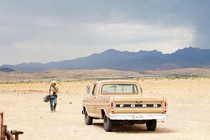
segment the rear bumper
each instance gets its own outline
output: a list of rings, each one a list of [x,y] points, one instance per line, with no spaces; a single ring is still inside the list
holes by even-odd
[[[161,119],[167,119],[168,117],[168,115],[164,114],[158,114],[152,113],[154,114],[146,113],[140,113],[130,114],[132,113],[126,114],[114,114],[110,113],[109,115],[111,120],[151,120],[158,119],[156,120]]]

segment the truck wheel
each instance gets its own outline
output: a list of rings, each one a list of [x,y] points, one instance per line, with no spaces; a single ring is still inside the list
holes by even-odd
[[[88,115],[86,111],[85,112],[85,124],[88,125],[92,125],[93,119],[93,118]]]
[[[155,131],[157,123],[157,120],[148,120],[146,123],[147,130],[150,131]]]
[[[107,132],[111,132],[113,128],[114,124],[113,126],[113,121],[106,117],[108,116],[104,115],[104,130]]]

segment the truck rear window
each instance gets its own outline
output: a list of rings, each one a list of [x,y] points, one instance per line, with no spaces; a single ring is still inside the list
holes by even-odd
[[[105,93],[115,93],[117,94],[120,93],[118,94],[123,93],[138,93],[138,90],[136,85],[134,84],[106,84],[102,86],[102,91],[100,92]]]

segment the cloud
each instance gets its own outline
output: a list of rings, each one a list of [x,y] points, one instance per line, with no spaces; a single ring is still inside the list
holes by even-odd
[[[104,42],[104,46],[111,46],[120,50],[127,50],[129,47],[129,50],[134,51],[139,51],[140,49],[147,50],[152,50],[157,49],[165,53],[170,53],[175,51],[178,49],[183,48],[183,46],[190,46],[191,44],[194,40],[195,36],[195,32],[193,28],[177,27],[166,27],[154,25],[135,24],[115,23],[106,24],[102,23],[95,23],[97,24],[93,24],[89,25],[90,28],[98,38],[102,39],[95,42],[100,41],[97,43]]]
[[[1,57],[0,64],[10,63],[14,64],[24,62],[46,62],[63,60],[76,58],[103,51],[111,48],[121,50],[135,51],[144,50],[152,50],[156,49],[168,53],[186,47],[193,46],[191,47],[209,48],[210,33],[209,28],[209,22],[210,18],[209,14],[210,10],[208,6],[210,2],[206,0],[199,1],[195,0],[178,0],[174,1],[164,0],[97,0],[70,0],[66,1],[62,0],[38,0],[34,1],[22,0],[14,0],[12,1],[1,1],[0,4],[0,53]]]

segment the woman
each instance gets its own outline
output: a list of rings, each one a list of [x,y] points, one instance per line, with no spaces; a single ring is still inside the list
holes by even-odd
[[[56,110],[57,103],[57,99],[58,87],[56,86],[56,82],[54,79],[52,82],[51,80],[50,88],[49,88],[50,102],[50,107],[52,112],[55,112]]]

